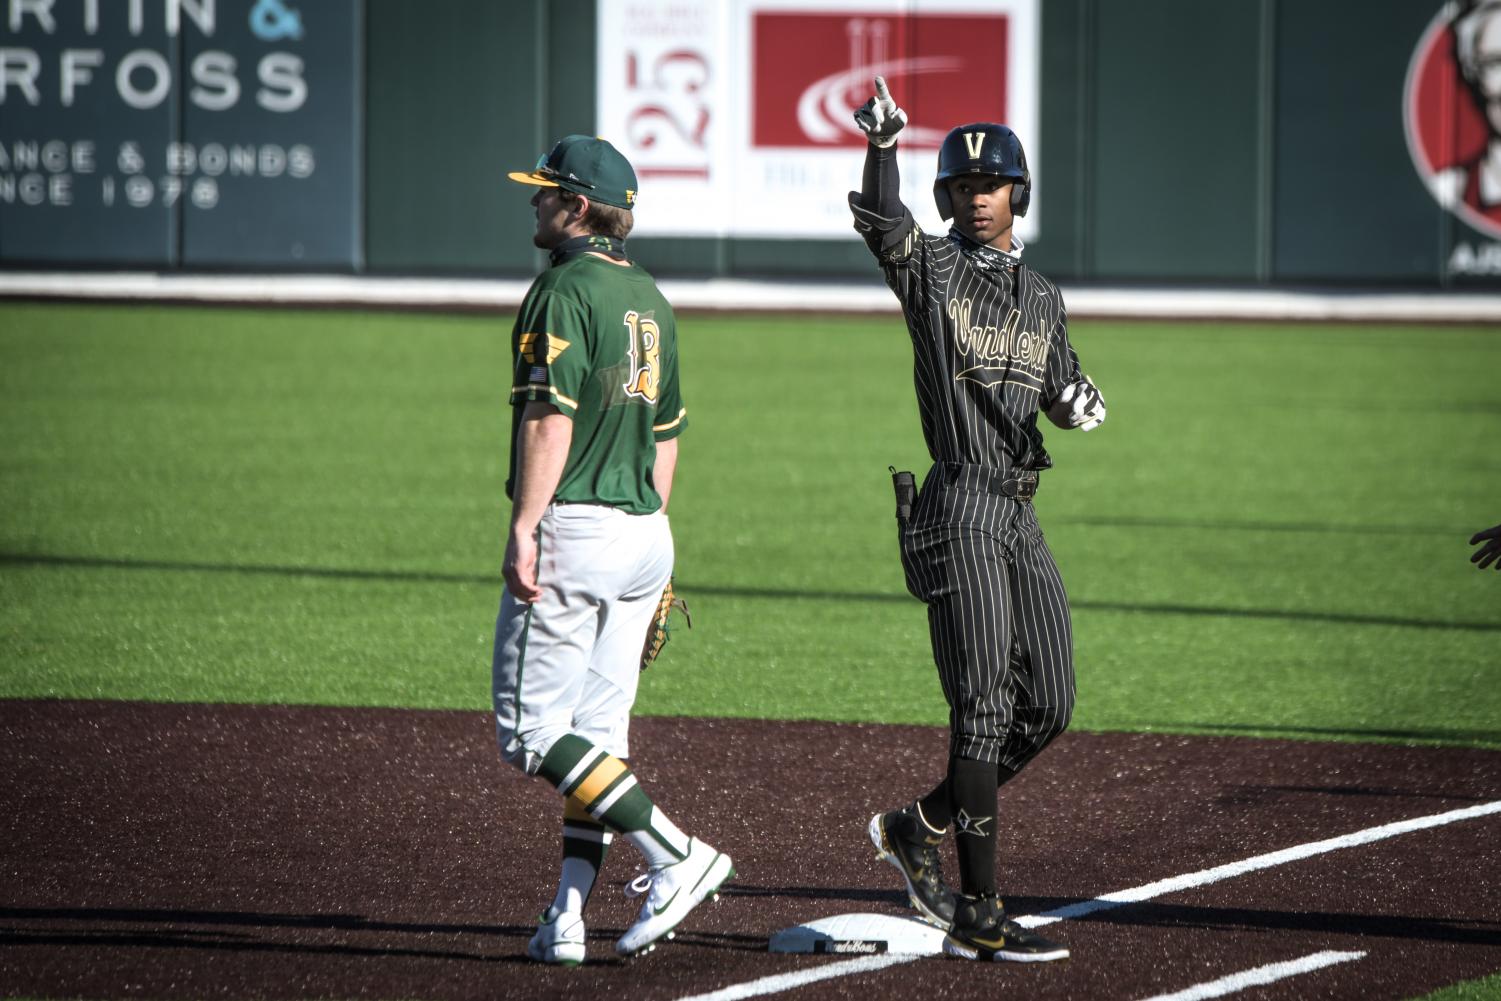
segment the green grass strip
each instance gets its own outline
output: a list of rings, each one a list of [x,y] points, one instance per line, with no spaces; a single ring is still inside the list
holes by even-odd
[[[509,376],[509,318],[396,313],[0,303],[0,696],[482,708],[488,706],[490,639],[501,586]],[[1501,520],[1501,412],[1492,375],[1501,368],[1501,333],[1476,328],[1075,323],[1073,341],[1109,403],[1109,421],[1089,435],[1045,429],[1057,468],[1045,474],[1036,507],[1073,602],[1079,683],[1078,728],[1501,746],[1501,575],[1468,565],[1468,535]],[[941,724],[947,717],[929,655],[924,611],[901,586],[887,465],[924,470],[906,331],[895,318],[683,317],[683,384],[691,416],[672,504],[679,588],[695,613],[642,683],[643,713]]]

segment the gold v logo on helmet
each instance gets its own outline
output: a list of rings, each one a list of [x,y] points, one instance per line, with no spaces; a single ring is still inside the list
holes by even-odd
[[[977,159],[980,157],[986,135],[982,132],[970,132],[964,134],[964,138],[969,155],[971,159]]]

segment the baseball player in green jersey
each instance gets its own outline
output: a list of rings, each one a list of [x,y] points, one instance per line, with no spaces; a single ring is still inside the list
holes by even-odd
[[[644,853],[649,871],[626,891],[647,895],[638,919],[615,944],[623,956],[647,951],[734,874],[730,857],[682,831],[654,805],[627,765],[629,715],[637,693],[643,643],[674,563],[673,541],[666,513],[686,412],[680,392],[674,312],[648,273],[628,259],[623,246],[632,224],[638,183],[629,161],[603,139],[573,134],[560,140],[532,171],[510,173],[512,180],[535,187],[536,245],[550,252],[551,268],[537,278],[522,303],[512,334],[512,446],[507,493],[513,504],[503,569],[506,585],[496,627],[493,663],[493,699],[501,754],[506,761],[553,784],[564,798],[561,883],[527,950],[541,962],[574,965],[585,959],[584,910],[608,848],[617,834]]]

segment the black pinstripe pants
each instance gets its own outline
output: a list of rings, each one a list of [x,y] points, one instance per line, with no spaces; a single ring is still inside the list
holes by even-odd
[[[951,755],[997,764],[1016,773],[1067,727],[1076,697],[1070,614],[1062,581],[1030,503],[993,493],[985,483],[997,471],[940,463],[926,477],[910,519],[901,529],[902,561],[908,590],[927,605],[932,648],[943,692],[950,708]]]

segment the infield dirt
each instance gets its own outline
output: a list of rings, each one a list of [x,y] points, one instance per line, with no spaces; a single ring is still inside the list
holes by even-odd
[[[637,909],[620,891],[637,871],[637,853],[618,841],[589,909],[589,963],[575,971],[539,967],[524,958],[536,915],[550,899],[559,852],[557,795],[499,762],[487,713],[0,700],[7,766],[0,774],[4,886],[0,890],[0,984],[4,995],[39,998],[314,999],[680,998],[845,960],[768,954],[768,937],[791,924],[846,912],[906,913],[894,870],[876,859],[865,835],[870,814],[911,800],[942,773],[946,735],[935,728],[666,718],[636,720],[632,764],[657,801],[686,828],[733,855],[740,874],[718,903],[701,906],[675,939],[636,961],[617,961],[612,944]],[[1141,998],[1324,950],[1363,951],[1366,957],[1254,990],[1248,998],[1404,998],[1501,969],[1501,813],[1330,853],[1048,927],[1074,951],[1066,963],[986,966],[933,957],[784,991],[781,998],[957,998]],[[1066,734],[1001,795],[1001,886],[1011,912],[1022,915],[1357,830],[1501,799],[1501,752],[1151,735]]]

